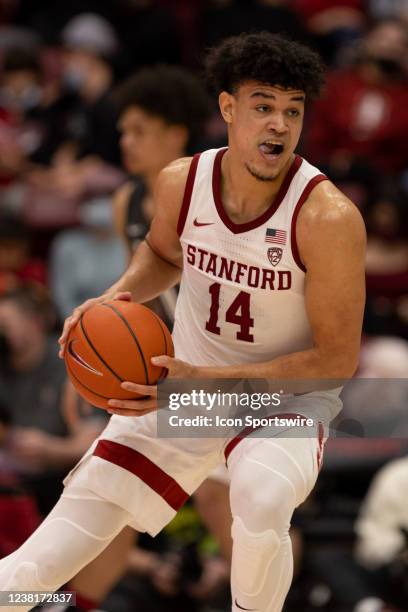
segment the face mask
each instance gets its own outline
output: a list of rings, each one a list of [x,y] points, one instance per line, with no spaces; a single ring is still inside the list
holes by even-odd
[[[68,90],[76,92],[80,91],[80,90],[87,79],[87,75],[86,71],[82,68],[78,66],[70,66],[65,69],[63,76],[63,82],[65,86]]]
[[[7,87],[0,88],[0,105],[10,110],[27,111],[33,109],[40,103],[41,97],[41,90],[39,86],[35,85],[31,85],[26,87],[23,91],[17,94]]]

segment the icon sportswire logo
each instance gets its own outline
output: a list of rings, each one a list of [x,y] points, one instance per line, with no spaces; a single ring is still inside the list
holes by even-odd
[[[196,227],[202,227],[212,225],[214,225],[214,222],[199,222],[197,218],[198,217],[196,217],[193,222],[193,225]]]
[[[69,354],[77,363],[91,372],[99,376],[103,376],[103,373],[97,370],[89,364],[74,350],[73,345],[75,342],[75,340],[71,340],[68,345],[67,349]]]

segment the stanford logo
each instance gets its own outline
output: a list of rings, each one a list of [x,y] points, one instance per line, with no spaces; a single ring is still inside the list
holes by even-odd
[[[278,247],[272,247],[268,249],[267,254],[269,260],[272,265],[274,266],[278,265],[278,264],[281,260],[283,252],[283,249]]]

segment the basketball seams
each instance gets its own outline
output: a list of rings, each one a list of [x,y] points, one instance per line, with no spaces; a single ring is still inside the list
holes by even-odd
[[[86,331],[84,324],[84,317],[86,314],[85,312],[80,318],[79,322],[81,330],[85,338],[89,345],[100,360],[109,371],[114,375],[116,379],[123,383],[124,379],[119,376],[112,368],[103,358],[98,351],[90,339]]]
[[[167,349],[168,349],[166,336],[161,319],[157,314],[152,311],[152,313],[160,328],[162,332],[164,341],[165,351],[164,349],[164,354],[167,354]],[[166,378],[167,376],[167,368],[162,367],[162,370],[158,380],[162,380]]]
[[[139,352],[142,362],[145,374],[146,383],[144,384],[149,385],[149,378],[148,371],[146,363],[143,352],[136,334],[122,313],[111,304],[106,303],[102,303],[101,305],[111,309],[119,318],[125,325],[135,342]]]

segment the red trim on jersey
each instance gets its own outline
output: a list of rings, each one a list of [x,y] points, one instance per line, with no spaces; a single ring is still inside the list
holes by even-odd
[[[229,457],[231,453],[239,443],[249,435],[254,432],[262,428],[261,426],[254,428],[248,426],[239,434],[228,443],[224,450],[225,461],[227,462]],[[302,415],[295,413],[281,413],[272,415],[270,416],[281,418],[294,418],[298,417],[303,418],[308,418]]]
[[[179,238],[182,235],[187,217],[191,200],[192,193],[199,159],[200,157],[200,152],[193,157],[191,162],[187,178],[181,207],[177,227],[177,231]]]
[[[100,440],[94,450],[93,454],[122,468],[127,470],[135,475],[139,478],[159,495],[177,512],[186,501],[190,497],[175,480],[169,475],[145,456],[134,449],[122,444],[109,440]]]
[[[290,186],[292,180],[299,168],[302,162],[302,158],[296,155],[294,160],[288,171],[276,196],[267,210],[259,217],[249,222],[238,224],[234,223],[229,217],[226,211],[222,200],[221,191],[221,181],[222,175],[221,168],[222,158],[228,149],[220,149],[216,155],[214,162],[212,183],[214,200],[220,219],[228,229],[235,234],[250,231],[260,226],[269,220],[278,209],[286,194]]]
[[[303,205],[316,185],[323,181],[329,179],[323,174],[319,174],[313,178],[308,182],[301,195],[297,203],[293,213],[291,225],[291,242],[292,254],[293,258],[300,269],[304,272],[306,272],[306,269],[301,260],[297,244],[296,233],[296,225],[298,216],[301,209]]]

